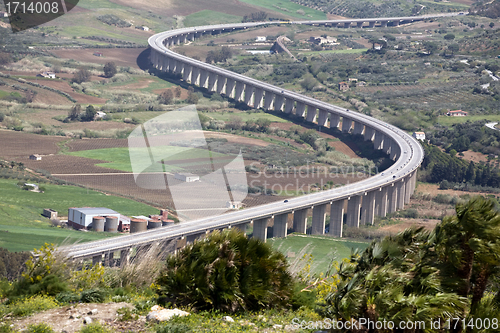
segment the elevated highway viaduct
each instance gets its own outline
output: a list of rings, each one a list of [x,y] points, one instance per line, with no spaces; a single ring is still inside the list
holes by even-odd
[[[329,215],[329,234],[335,237],[342,237],[344,223],[357,228],[361,224],[373,224],[374,216],[384,216],[404,207],[409,202],[416,186],[416,172],[423,159],[424,153],[420,144],[403,130],[372,117],[330,104],[190,58],[172,51],[169,47],[209,35],[224,33],[283,22],[259,22],[218,25],[186,28],[163,32],[149,38],[152,65],[158,70],[177,74],[185,81],[191,84],[245,103],[251,107],[294,115],[322,127],[337,128],[343,132],[362,135],[366,141],[373,142],[374,149],[383,151],[394,161],[393,165],[382,173],[361,181],[338,188],[293,198],[285,202],[277,202],[228,213],[218,216],[189,221],[176,225],[115,238],[75,245],[63,248],[67,255],[76,259],[93,258],[95,262],[110,258],[120,250],[122,259],[128,257],[132,248],[138,248],[156,243],[171,243],[175,249],[213,230],[235,227],[245,229],[246,225],[253,224],[253,236],[266,241],[269,221],[274,221],[273,237],[287,237],[287,220],[293,220],[293,231],[302,233],[306,232],[308,214],[312,209],[312,234],[324,234],[327,214]],[[444,15],[390,18],[290,22],[286,24],[301,24],[352,27],[397,25],[403,23],[459,14],[442,14]]]

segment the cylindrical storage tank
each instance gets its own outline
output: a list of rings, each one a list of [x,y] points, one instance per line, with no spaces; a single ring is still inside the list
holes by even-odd
[[[162,220],[162,226],[170,226],[174,224],[174,221],[170,219],[166,219],[168,220]]]
[[[162,227],[162,222],[160,220],[154,219],[152,219],[148,221],[148,224],[147,229],[153,229],[157,228]]]
[[[145,231],[147,230],[147,221],[143,219],[133,219],[131,220],[130,229],[130,233],[133,233]]]
[[[168,215],[169,213],[167,209],[161,209],[160,212],[160,214],[162,218],[162,220],[166,220],[168,219]]]
[[[97,232],[102,232],[104,231],[105,223],[105,219],[104,217],[96,216],[97,217],[93,217],[92,224],[92,229]]]
[[[106,219],[104,229],[104,231],[114,233],[116,233],[118,229],[118,218],[113,216],[107,216]]]

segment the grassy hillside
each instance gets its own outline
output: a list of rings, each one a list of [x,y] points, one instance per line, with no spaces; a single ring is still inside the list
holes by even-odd
[[[79,232],[74,230],[57,228],[49,226],[48,220],[41,215],[44,208],[50,208],[58,211],[59,216],[67,216],[68,207],[107,207],[125,215],[146,215],[158,212],[157,210],[147,205],[127,199],[106,195],[102,193],[71,186],[43,185],[46,189],[45,193],[36,193],[23,190],[17,186],[18,179],[0,179],[0,247],[6,248],[11,251],[28,251],[41,246],[46,242],[59,244],[66,239],[71,242],[78,241],[89,241],[113,236],[109,234],[89,232]]]

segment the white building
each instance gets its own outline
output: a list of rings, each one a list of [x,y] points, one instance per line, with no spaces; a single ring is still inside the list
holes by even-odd
[[[144,31],[149,31],[150,29],[150,28],[146,26],[142,26],[141,30],[142,29]]]
[[[116,217],[120,220],[120,214],[113,210],[108,208],[100,207],[96,208],[92,207],[86,208],[69,208],[68,213],[68,225],[76,229],[88,229],[92,223],[92,219],[97,216],[111,216]]]
[[[242,202],[238,201],[227,201],[226,204],[226,208],[233,209],[239,209],[243,207],[243,206]]]
[[[100,118],[104,118],[106,115],[106,113],[101,111],[97,111],[96,114],[95,118],[97,119]]]
[[[425,140],[425,133],[423,132],[414,132],[412,136],[416,139],[419,140],[423,140],[421,141]]]
[[[174,176],[174,178],[185,182],[192,182],[199,181],[199,177],[200,176],[189,173],[176,173]]]
[[[29,156],[30,161],[31,160],[35,160],[38,161],[42,160],[42,156],[38,154],[33,154]]]
[[[256,38],[256,42],[266,42],[267,39],[266,36],[257,36]]]

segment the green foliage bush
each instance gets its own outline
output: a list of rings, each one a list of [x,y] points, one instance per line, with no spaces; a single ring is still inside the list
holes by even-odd
[[[13,317],[18,317],[27,316],[32,314],[36,312],[47,310],[58,307],[59,303],[52,297],[38,295],[40,296],[34,296],[27,298],[14,301],[9,304],[5,305],[0,305],[0,316],[8,313]]]
[[[106,293],[105,291],[101,289],[96,288],[94,289],[84,290],[81,294],[81,298],[80,300],[85,303],[101,303],[105,301],[106,297]]]
[[[68,291],[67,292],[63,292],[59,293],[56,297],[56,300],[61,303],[71,303],[78,302],[80,299],[80,295],[76,293]]]
[[[274,250],[270,246],[255,238],[249,239],[242,232],[235,229],[221,231],[215,231],[205,238],[187,246],[176,255],[168,258],[166,267],[157,280],[158,292],[162,303],[170,302],[180,305],[191,305],[199,310],[209,309],[233,312],[244,310],[256,310],[269,307],[284,307],[288,305],[293,291],[292,278],[287,269],[288,265],[283,254]]]
[[[88,325],[86,325],[80,329],[79,333],[111,333],[113,332],[109,329],[105,327],[104,327],[99,323],[95,322]]]
[[[189,326],[188,325],[183,323],[170,322],[163,326],[160,326],[156,331],[156,333],[185,333],[192,332]]]
[[[50,325],[43,323],[39,324],[37,324],[29,325],[27,331],[25,332],[30,333],[53,333],[54,331],[51,327]]]

